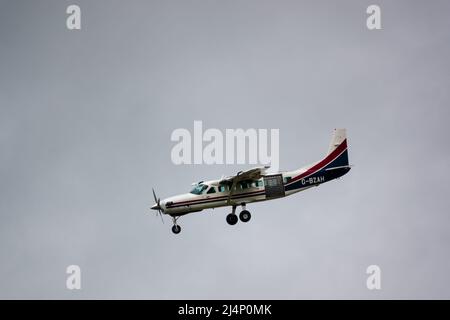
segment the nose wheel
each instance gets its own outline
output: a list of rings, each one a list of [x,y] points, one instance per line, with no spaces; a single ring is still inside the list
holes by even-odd
[[[177,234],[181,232],[181,227],[178,225],[174,225],[172,228],[172,232],[175,234]]]
[[[181,228],[177,223],[178,217],[173,217],[173,221],[174,225],[172,227],[172,232],[175,234],[179,234],[181,232]]]

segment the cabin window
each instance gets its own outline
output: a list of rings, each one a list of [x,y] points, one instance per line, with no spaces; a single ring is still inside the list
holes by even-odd
[[[250,183],[248,181],[244,181],[240,183],[242,189],[248,189],[250,187]]]
[[[277,177],[268,177],[267,179],[266,177],[267,186],[270,187],[275,187],[280,185],[281,181],[278,180]]]
[[[202,194],[206,189],[209,186],[202,184],[200,184],[196,186],[190,191],[190,193],[198,195]]]
[[[216,191],[215,187],[211,187],[207,192],[207,194],[217,193],[216,192]]]
[[[263,181],[262,180],[259,180],[255,181],[255,186],[258,187],[262,187],[263,185]]]
[[[219,192],[224,192],[229,189],[227,187],[226,185],[220,185],[218,188]]]
[[[292,178],[290,177],[284,177],[284,179],[283,179],[285,184],[290,182]]]

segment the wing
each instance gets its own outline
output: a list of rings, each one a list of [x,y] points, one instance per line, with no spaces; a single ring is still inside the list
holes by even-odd
[[[219,184],[226,184],[230,186],[230,190],[228,199],[228,203],[230,203],[230,201],[231,197],[236,189],[236,184],[241,181],[248,180],[257,180],[261,178],[266,172],[267,170],[270,166],[264,166],[262,167],[257,167],[250,169],[246,171],[239,171],[235,176],[231,176],[222,178],[219,182]]]
[[[270,166],[266,166],[262,167],[257,167],[250,169],[246,171],[239,171],[235,176],[231,176],[222,178],[219,182],[221,184],[230,184],[245,180],[255,180],[260,179],[262,175],[264,175],[269,167]]]

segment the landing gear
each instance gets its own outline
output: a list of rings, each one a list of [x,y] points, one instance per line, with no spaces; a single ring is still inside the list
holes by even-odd
[[[230,225],[234,225],[238,222],[238,218],[236,214],[235,215],[236,207],[237,206],[232,206],[232,213],[228,214],[226,218],[227,223]]]
[[[245,210],[241,211],[239,215],[239,219],[243,222],[247,222],[251,219],[251,215],[249,211]]]
[[[226,220],[229,225],[234,225],[238,222],[238,218],[236,214],[232,213],[231,213],[227,215]]]
[[[181,227],[178,225],[174,225],[172,228],[172,232],[175,234],[177,234],[181,232]]]
[[[173,217],[172,216],[174,225],[172,227],[172,232],[175,234],[179,234],[181,232],[181,228],[177,223],[177,221],[178,217]]]
[[[246,211],[245,203],[241,204],[243,210],[240,212],[239,217],[238,219],[238,217],[235,212],[236,210],[236,206],[233,206],[232,209],[232,213],[228,214],[226,218],[227,223],[231,225],[235,225],[238,222],[239,218],[242,222],[247,222],[251,219],[251,215],[249,211],[247,209]]]

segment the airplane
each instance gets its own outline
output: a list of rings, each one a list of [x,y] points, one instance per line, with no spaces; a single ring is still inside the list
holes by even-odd
[[[348,158],[346,129],[335,129],[326,155],[322,160],[296,170],[272,173],[268,172],[269,167],[265,166],[253,168],[246,171],[240,171],[234,176],[223,177],[217,180],[201,181],[193,184],[193,189],[188,193],[178,195],[161,200],[152,189],[155,204],[150,208],[157,211],[163,221],[162,214],[169,215],[173,221],[172,232],[177,235],[182,230],[177,221],[180,217],[187,214],[213,208],[231,206],[232,212],[226,216],[226,220],[229,225],[235,225],[238,221],[247,222],[251,219],[251,214],[246,208],[247,204],[256,202],[282,198],[338,178],[349,172],[351,167]],[[235,210],[239,205],[242,209],[238,217]]]

